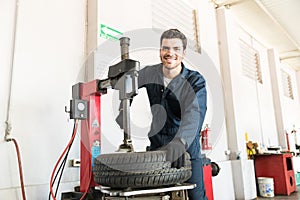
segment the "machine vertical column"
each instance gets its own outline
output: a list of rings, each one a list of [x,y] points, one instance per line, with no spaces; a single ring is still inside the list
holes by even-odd
[[[138,88],[137,79],[137,72],[133,70],[132,71],[126,72],[120,80],[121,80],[121,86],[120,90],[119,97],[122,103],[123,120],[123,124],[124,136],[123,144],[120,145],[119,150],[119,151],[130,152],[134,151],[131,138],[130,119],[130,99],[131,101],[133,95],[137,94],[137,86]],[[129,58],[129,45],[130,39],[126,37],[125,37],[120,38],[121,53],[121,57],[122,61],[130,59]]]
[[[122,95],[123,113],[123,119],[124,137],[124,143],[131,143],[130,118],[130,100],[126,95],[128,91],[126,86],[127,86],[131,85],[126,82],[129,82],[125,79],[127,79],[127,75],[125,75],[124,88],[123,87],[124,92],[124,96]],[[129,59],[129,43],[130,39],[126,37],[122,37],[121,39],[120,37],[121,54],[121,58],[122,60]]]

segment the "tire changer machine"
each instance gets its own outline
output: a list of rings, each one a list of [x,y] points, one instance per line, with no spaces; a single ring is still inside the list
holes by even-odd
[[[101,95],[106,94],[109,88],[119,90],[119,98],[122,104],[124,137],[123,143],[119,147],[119,152],[134,152],[130,131],[130,101],[134,96],[138,94],[138,73],[140,66],[139,62],[129,58],[129,43],[130,39],[127,37],[120,38],[121,54],[121,62],[109,67],[108,78],[103,80],[95,80],[84,83],[78,83],[72,86],[72,100],[70,100],[70,119],[81,120],[80,160],[80,187],[76,187],[74,192],[68,192],[62,193],[62,200],[125,200],[129,199],[142,200],[188,200],[187,190],[195,188],[195,184],[184,184],[176,186],[154,188],[148,189],[133,189],[117,190],[101,186],[94,181],[93,177],[93,167],[94,159],[100,155],[101,135],[101,124],[100,113],[101,103],[100,99]]]

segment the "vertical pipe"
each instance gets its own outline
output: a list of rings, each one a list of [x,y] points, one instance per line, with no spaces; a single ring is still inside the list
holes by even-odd
[[[12,38],[12,45],[10,63],[10,70],[8,91],[7,108],[6,119],[5,124],[6,122],[5,137],[5,141],[10,141],[9,136],[11,132],[12,126],[11,128],[10,117],[11,98],[12,89],[13,77],[15,54],[15,49],[16,43],[15,45],[16,39],[17,25],[18,19],[19,1],[20,0],[16,0],[15,10],[14,17],[13,33]]]
[[[124,141],[126,142],[131,141],[131,136],[130,131],[131,133],[130,126],[130,112],[129,107],[130,107],[129,103],[130,105],[129,99],[124,99],[122,100],[123,106],[123,120],[124,136]]]
[[[199,34],[199,23],[197,10],[193,10],[193,18],[194,24],[193,22],[194,28],[194,34],[196,43],[195,44],[196,51],[199,53],[201,53],[200,37]]]
[[[121,39],[120,37],[121,54],[121,58],[122,60],[127,59],[129,59],[129,46],[130,38],[126,37],[122,37]]]
[[[123,119],[124,139],[124,144],[132,150],[131,143],[131,139],[130,120],[130,100],[127,96],[128,89],[132,87],[128,84],[132,84],[131,83],[130,75],[128,75],[124,74],[123,90],[124,90],[124,98],[122,98],[123,111]],[[129,45],[130,39],[127,37],[122,37],[121,39],[120,37],[121,54],[121,58],[122,60],[129,59]]]

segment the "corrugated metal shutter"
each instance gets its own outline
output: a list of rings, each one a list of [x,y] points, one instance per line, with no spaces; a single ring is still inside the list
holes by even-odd
[[[185,1],[181,0],[163,0],[165,1],[157,0],[152,0],[152,27],[165,30],[171,28],[176,28],[185,34],[192,44],[188,44],[197,52],[201,53],[200,43],[199,32],[198,18],[197,9],[194,8],[195,6],[189,4]]]
[[[259,53],[249,45],[243,41],[241,39],[240,41],[240,49],[241,55],[242,71],[245,76],[262,84],[263,83],[262,78],[261,69],[260,64]]]

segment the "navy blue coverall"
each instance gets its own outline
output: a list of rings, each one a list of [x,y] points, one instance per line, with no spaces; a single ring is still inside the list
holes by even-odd
[[[190,200],[207,200],[204,187],[201,155],[200,142],[200,133],[205,116],[207,107],[207,96],[205,80],[199,72],[187,69],[182,62],[182,67],[181,74],[177,76],[169,83],[167,87],[164,86],[163,77],[162,64],[147,66],[140,70],[138,80],[139,88],[145,87],[147,91],[149,100],[151,106],[152,118],[151,128],[148,134],[150,141],[150,150],[157,150],[170,142],[175,137],[183,138],[186,142],[187,152],[191,155],[192,171],[192,177],[187,181],[197,185],[195,189],[188,191]]]

